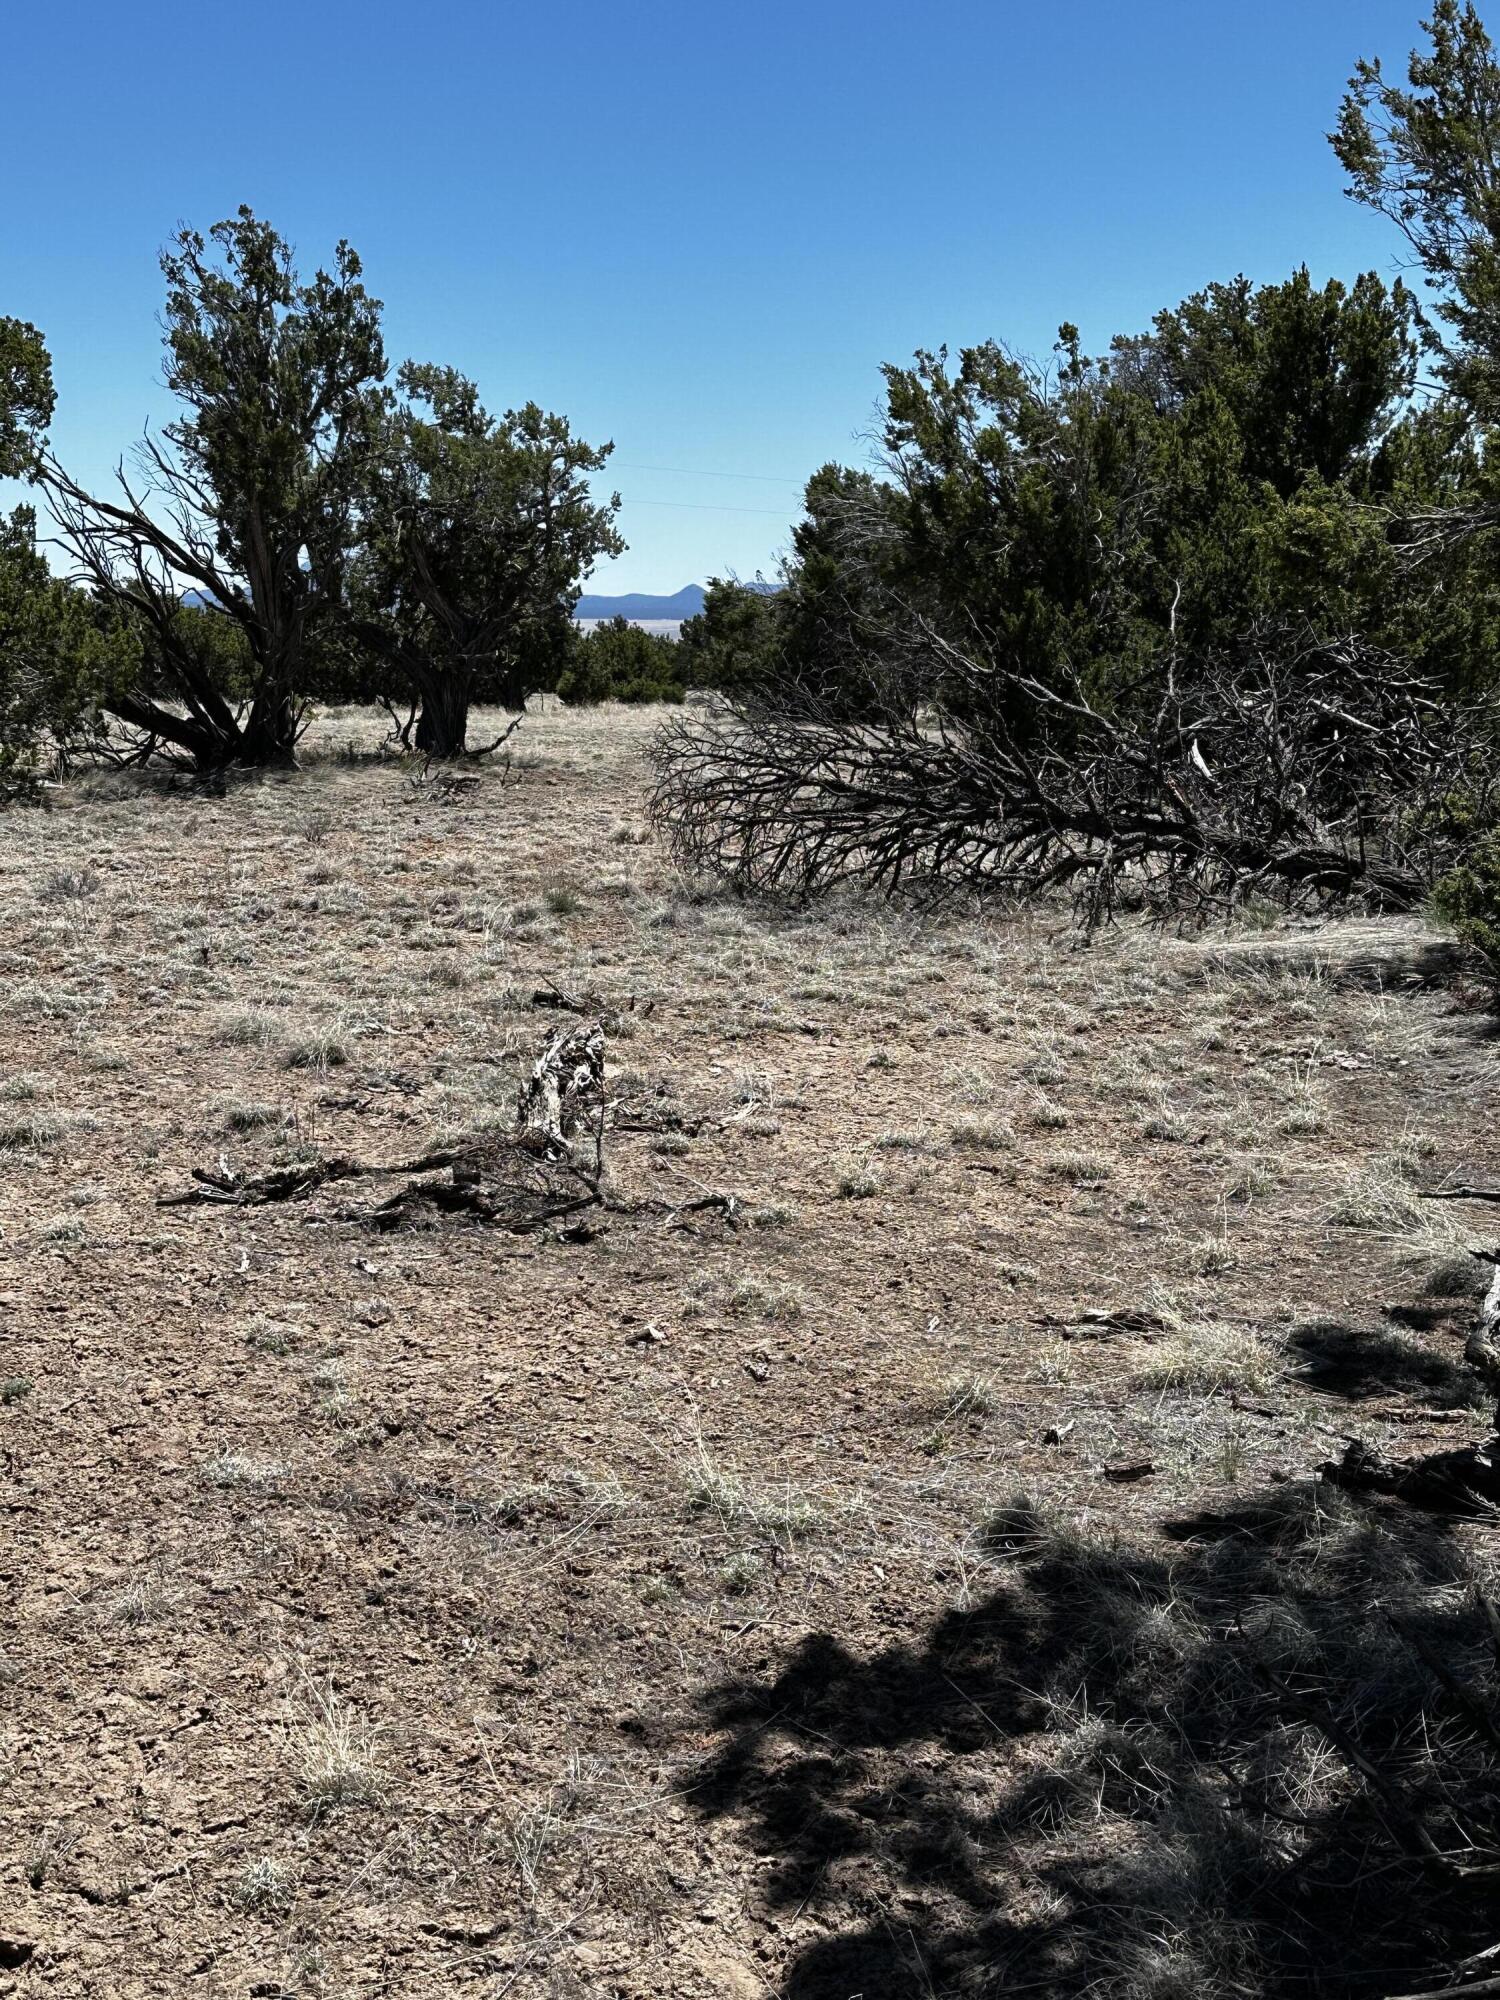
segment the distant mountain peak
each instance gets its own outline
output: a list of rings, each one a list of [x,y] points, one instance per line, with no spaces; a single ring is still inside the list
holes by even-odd
[[[585,594],[578,601],[573,616],[581,620],[606,620],[621,616],[631,620],[684,620],[699,615],[704,608],[705,594],[703,585],[690,584],[671,595],[629,593],[621,595]]]

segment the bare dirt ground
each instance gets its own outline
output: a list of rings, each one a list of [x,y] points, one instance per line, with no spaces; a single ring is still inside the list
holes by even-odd
[[[1061,917],[834,906],[799,914],[749,908],[677,879],[645,825],[647,712],[530,717],[522,769],[455,793],[342,751],[377,741],[372,718],[326,718],[306,770],[205,797],[83,777],[42,811],[0,817],[0,1453],[7,1511],[0,1542],[0,1994],[874,1996],[1072,1990],[1089,1967],[1063,1948],[1083,1842],[1123,1855],[1143,1822],[1099,1785],[1087,1816],[1013,1805],[1078,1746],[1101,1662],[1065,1665],[1091,1615],[1077,1594],[1020,1610],[995,1516],[1029,1495],[1099,1570],[1131,1554],[1132,1672],[1182,1647],[1216,1521],[1303,1481],[1355,1434],[1409,1453],[1486,1433],[1460,1364],[1473,1216],[1419,1190],[1500,1171],[1490,1020],[1449,988],[1369,987],[1350,965],[1421,939],[1415,926],[1346,925],[1180,941],[1125,926],[1083,950]],[[532,1000],[550,981],[609,1015],[611,1205],[591,1241],[510,1235],[456,1220],[387,1235],[346,1216],[363,1189],[257,1208],[156,1206],[201,1167],[257,1168],[319,1148],[390,1161],[511,1114],[519,1073],[558,1016]],[[734,1195],[736,1214],[672,1210],[706,1192]],[[1306,1503],[1337,1542],[1336,1495]]]

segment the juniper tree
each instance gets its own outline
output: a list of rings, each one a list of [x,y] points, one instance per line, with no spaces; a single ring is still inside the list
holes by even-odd
[[[118,471],[115,497],[93,497],[48,456],[41,473],[65,544],[90,588],[139,627],[154,676],[110,694],[111,712],[200,768],[291,761],[301,725],[310,653],[341,609],[356,506],[366,486],[386,409],[379,303],[366,292],[356,252],[340,242],[331,269],[302,281],[284,239],[245,207],[204,236],[183,228],[160,260],[167,283],[165,378],[183,413],[138,446],[138,473]],[[185,598],[231,630],[228,644],[206,643],[198,622],[182,617]]]
[[[397,377],[404,399],[389,415],[363,521],[354,592],[357,638],[387,669],[382,693],[411,704],[403,735],[428,755],[447,759],[465,752],[470,705],[485,700],[519,712],[529,692],[550,682],[566,647],[569,617],[583,578],[598,558],[624,550],[613,524],[620,498],[595,502],[587,478],[603,468],[611,446],[593,447],[573,435],[567,420],[529,403],[496,419],[483,408],[474,383],[450,368],[408,363]]]
[[[0,519],[0,795],[25,782],[37,745],[47,732],[65,730],[88,708],[106,676],[119,642],[86,599],[52,574],[37,545],[35,511],[23,505]],[[14,318],[0,318],[0,476],[25,479],[36,472],[54,405],[50,356],[36,327]]]

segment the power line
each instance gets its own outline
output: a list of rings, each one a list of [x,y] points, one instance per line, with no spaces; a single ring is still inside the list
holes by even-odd
[[[784,476],[764,475],[643,464],[639,462],[612,460],[611,467],[693,477],[742,480],[760,483],[773,483],[803,487],[807,481]]]
[[[773,517],[786,522],[789,516],[786,509],[767,509],[742,507],[712,503],[692,503],[658,500],[625,498],[623,504],[626,509],[642,506],[664,507],[692,511],[713,511]]]

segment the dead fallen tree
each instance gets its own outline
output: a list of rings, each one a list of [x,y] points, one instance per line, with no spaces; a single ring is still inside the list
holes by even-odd
[[[1128,898],[1167,912],[1209,913],[1259,896],[1303,908],[1353,902],[1380,909],[1412,908],[1455,857],[1448,804],[1458,794],[1487,803],[1494,787],[1476,718],[1398,660],[1353,638],[1331,641],[1306,631],[1262,630],[1231,651],[1193,662],[1164,661],[1158,691],[1123,689],[1106,705],[1075,681],[1052,687],[964,653],[923,627],[909,633],[898,665],[884,664],[869,720],[831,713],[809,697],[744,703],[724,717],[686,715],[667,726],[654,747],[654,814],[680,863],[745,889],[807,897],[842,883],[933,893],[987,887],[1030,898],[1067,891],[1091,924]]]
[[[217,1170],[193,1169],[191,1187],[158,1198],[158,1207],[210,1205],[246,1207],[305,1199],[332,1184],[371,1179],[404,1179],[405,1185],[374,1205],[343,1209],[339,1218],[389,1230],[445,1214],[459,1214],[520,1234],[575,1220],[604,1201],[604,1030],[595,1025],[558,1028],[545,1040],[518,1093],[515,1121],[510,1134],[489,1134],[397,1163],[372,1163],[341,1155],[318,1156],[254,1174],[237,1173],[221,1155]]]

